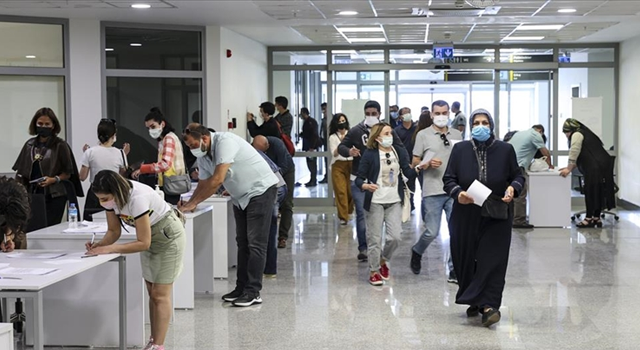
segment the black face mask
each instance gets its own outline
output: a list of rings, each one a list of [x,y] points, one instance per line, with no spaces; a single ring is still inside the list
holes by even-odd
[[[45,127],[37,126],[36,128],[36,132],[39,137],[41,137],[45,138],[50,137],[53,133],[53,128],[49,127]]]
[[[339,130],[343,130],[347,129],[347,123],[345,122],[341,123],[338,123],[338,128]]]

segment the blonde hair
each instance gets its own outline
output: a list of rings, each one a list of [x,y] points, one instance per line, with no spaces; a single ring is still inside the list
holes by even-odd
[[[130,181],[126,179],[116,172],[109,170],[102,170],[96,175],[92,184],[92,190],[97,194],[109,194],[113,195],[117,207],[121,210],[129,202],[133,186]]]
[[[387,126],[391,128],[390,124],[389,124],[385,122],[381,122],[373,126],[370,132],[366,147],[367,146],[368,149],[378,149],[379,145],[377,139],[380,135],[385,127],[387,127]]]

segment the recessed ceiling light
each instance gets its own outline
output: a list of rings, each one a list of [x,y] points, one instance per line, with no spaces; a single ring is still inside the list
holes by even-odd
[[[384,29],[381,27],[342,27],[336,29],[340,32],[361,32],[359,33],[366,32],[384,32]]]
[[[151,8],[151,5],[147,4],[140,3],[136,4],[132,4],[131,7],[135,9],[147,9]]]
[[[367,43],[382,42],[386,42],[386,39],[384,38],[348,38],[349,42],[354,43],[358,42],[361,43]]]
[[[561,13],[574,13],[578,10],[571,8],[565,8],[563,9],[559,9],[558,12]]]
[[[520,25],[520,26],[515,29],[517,30],[558,30],[564,27],[564,25],[560,24],[556,24],[558,25]]]
[[[114,51],[114,49],[112,48],[105,48],[105,51]]]
[[[28,55],[26,56],[25,57],[25,58],[30,59],[34,59],[37,57],[34,55]]]
[[[143,45],[140,43],[130,43],[130,46],[135,47],[140,47]]]
[[[544,38],[544,36],[517,36],[513,37],[507,37],[502,39],[502,41],[536,41],[543,40]]]
[[[356,11],[341,11],[337,14],[345,16],[353,16],[358,14],[358,12]]]

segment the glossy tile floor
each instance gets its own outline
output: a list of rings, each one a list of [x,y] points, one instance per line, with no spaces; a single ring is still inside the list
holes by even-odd
[[[178,311],[166,344],[167,349],[185,350],[198,349],[445,349],[638,349],[640,338],[640,233],[640,212],[622,212],[620,223],[614,224],[608,218],[604,229],[537,229],[527,232],[514,231],[507,280],[502,309],[502,322],[488,329],[481,326],[479,318],[467,319],[464,307],[453,303],[457,287],[446,282],[444,251],[449,248],[446,229],[424,255],[422,275],[415,275],[409,270],[410,247],[423,229],[418,217],[406,224],[402,243],[391,263],[391,279],[382,287],[372,287],[367,282],[368,264],[356,262],[356,244],[353,226],[340,227],[334,214],[307,212],[295,214],[295,235],[286,249],[280,249],[277,279],[265,279],[262,293],[263,305],[246,308],[233,308],[220,300],[221,295],[233,289],[234,280],[216,282],[213,296],[198,296],[194,311]]]

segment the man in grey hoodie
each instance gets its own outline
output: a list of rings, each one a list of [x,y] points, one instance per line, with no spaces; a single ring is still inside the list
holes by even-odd
[[[348,157],[353,157],[351,180],[351,188],[356,210],[356,227],[358,242],[358,249],[359,253],[357,257],[359,261],[367,261],[366,226],[364,208],[364,192],[359,189],[355,184],[355,180],[357,175],[361,155],[364,153],[371,128],[380,122],[381,112],[381,105],[376,101],[371,100],[365,103],[364,109],[365,119],[350,129],[338,148],[338,152],[341,156]],[[393,144],[400,152],[404,152],[408,158],[402,141],[393,130]]]

